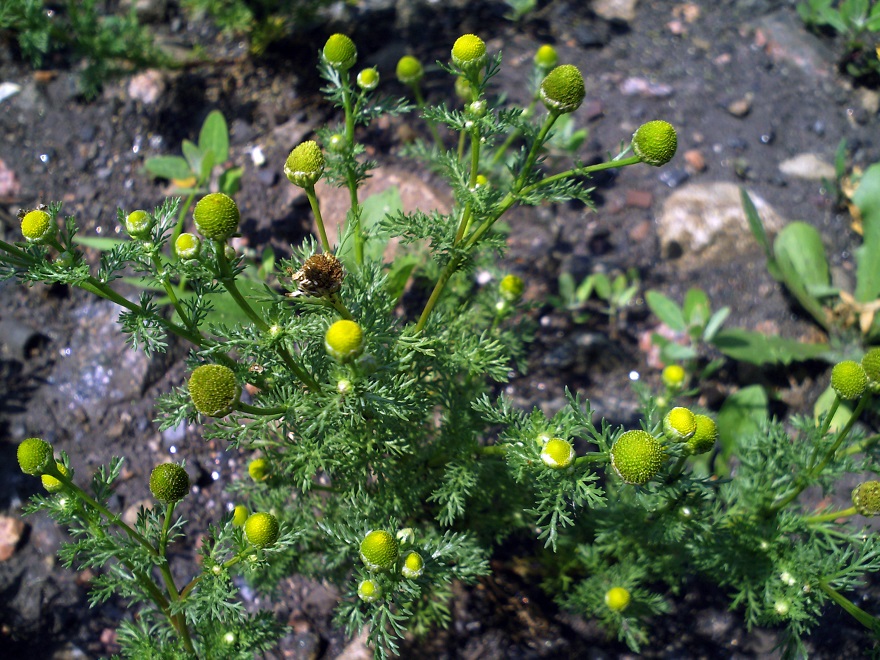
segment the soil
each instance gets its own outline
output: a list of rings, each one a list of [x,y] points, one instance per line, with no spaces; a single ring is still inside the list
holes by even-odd
[[[207,112],[220,108],[231,125],[232,161],[246,168],[238,200],[247,246],[258,253],[269,244],[282,256],[309,232],[310,215],[279,172],[290,147],[333,116],[319,96],[313,56],[333,31],[349,32],[358,45],[360,62],[377,64],[390,90],[403,94],[393,77],[394,62],[407,51],[427,62],[447,59],[449,46],[460,33],[476,32],[505,57],[496,88],[514,101],[527,102],[524,80],[537,45],[551,43],[586,75],[588,98],[575,117],[591,131],[578,156],[586,161],[604,157],[645,120],[664,117],[679,129],[679,154],[692,150],[706,162],[702,170],[680,156],[662,171],[643,166],[595,178],[595,214],[576,204],[516,211],[509,216],[510,236],[506,265],[526,279],[537,331],[527,376],[514,379],[505,390],[522,405],[558,410],[566,385],[590,399],[595,410],[614,424],[634,422],[638,407],[629,385],[635,375],[656,385],[658,370],[643,341],[657,325],[640,296],[614,325],[597,313],[584,325],[547,301],[564,270],[579,280],[591,272],[638,271],[642,292],[655,288],[679,299],[690,285],[706,289],[715,308],[731,306],[730,327],[769,328],[787,337],[805,337],[816,331],[765,271],[763,257],[747,236],[731,259],[693,270],[662,256],[653,223],[665,199],[687,180],[743,183],[791,219],[803,219],[819,228],[839,277],[851,277],[851,253],[858,240],[824,183],[780,175],[779,161],[809,151],[830,162],[841,139],[848,140],[851,163],[863,167],[878,160],[876,90],[856,86],[836,69],[837,42],[807,34],[791,2],[705,1],[689,3],[640,2],[630,20],[605,20],[589,9],[590,3],[546,2],[517,24],[503,18],[507,5],[497,2],[410,3],[368,2],[272,48],[260,59],[247,57],[237,42],[179,14],[174,2],[153,29],[170,44],[204,44],[217,62],[158,76],[164,92],[152,103],[132,99],[130,78],[108,83],[99,99],[87,102],[77,94],[76,75],[61,59],[37,74],[24,64],[11,40],[0,41],[0,80],[19,84],[22,91],[0,103],[0,157],[20,185],[0,193],[0,213],[6,240],[16,240],[16,211],[58,199],[87,235],[114,235],[116,208],[152,208],[168,191],[142,170],[145,156],[177,153],[182,139],[195,137]],[[242,473],[239,454],[203,441],[196,426],[160,434],[153,422],[155,396],[182,382],[184,346],[173,343],[167,355],[148,358],[127,349],[113,324],[117,311],[76,289],[2,283],[0,302],[0,511],[15,517],[38,484],[18,471],[14,457],[17,441],[38,433],[69,454],[81,476],[121,454],[127,467],[116,497],[119,510],[137,510],[152,465],[185,454],[198,488],[182,509],[191,530],[204,529],[230,502],[222,486]],[[538,587],[537,568],[522,563],[531,546],[520,540],[496,552],[494,575],[472,588],[457,587],[452,627],[420,642],[408,641],[402,655],[444,658],[625,657],[633,655],[591,623],[559,610]],[[97,657],[116,651],[114,629],[126,611],[122,601],[87,607],[88,576],[64,569],[54,557],[63,535],[48,519],[30,517],[15,554],[0,564],[0,638],[6,658]],[[673,612],[656,620],[647,657],[773,657],[778,631],[747,629],[739,612],[728,612],[726,595],[696,581],[673,601]],[[334,658],[350,643],[330,622],[336,593],[328,586],[292,576],[271,605],[293,631],[269,657]],[[728,365],[707,385],[701,404],[713,407],[738,386],[760,381],[777,394],[779,412],[806,412],[826,381],[825,364],[813,363],[787,371]],[[815,657],[862,657],[872,645],[863,629],[836,608],[830,608],[809,643]],[[412,170],[398,149],[419,123],[406,117],[383,123],[363,138],[384,167]],[[426,82],[428,99],[453,99],[448,79],[433,70]],[[173,548],[177,571],[191,571],[195,547],[184,542]],[[874,582],[859,592],[868,609],[879,593]],[[255,167],[250,151],[259,144],[268,165]],[[438,183],[423,174],[427,190]]]

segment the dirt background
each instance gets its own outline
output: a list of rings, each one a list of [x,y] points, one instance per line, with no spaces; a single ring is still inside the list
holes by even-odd
[[[273,47],[261,59],[248,58],[239,43],[183,16],[172,1],[152,28],[168,45],[204,44],[217,62],[173,73],[157,72],[109,83],[100,98],[86,103],[77,92],[76,72],[55,60],[39,75],[22,63],[12,40],[0,40],[0,81],[20,84],[20,92],[0,103],[0,218],[5,240],[17,240],[16,211],[58,199],[87,235],[115,235],[116,208],[153,208],[167,191],[142,170],[146,156],[178,153],[183,138],[194,139],[207,112],[220,108],[231,125],[231,161],[246,168],[239,196],[245,246],[259,251],[270,244],[283,256],[308,233],[311,220],[306,206],[280,172],[289,149],[334,115],[318,95],[315,55],[329,34],[344,30],[358,43],[360,65],[377,65],[390,92],[404,94],[392,74],[398,57],[410,52],[426,63],[447,59],[451,42],[463,32],[478,32],[506,62],[495,86],[514,101],[527,102],[523,81],[537,45],[549,43],[585,73],[588,95],[576,118],[591,134],[578,155],[586,161],[604,157],[644,121],[664,117],[679,130],[679,156],[663,170],[639,167],[595,178],[597,213],[574,204],[511,213],[509,268],[526,278],[538,329],[528,373],[505,388],[520,404],[557,411],[566,385],[590,398],[594,409],[614,424],[633,421],[637,404],[629,384],[634,372],[656,384],[659,371],[644,341],[657,324],[639,296],[613,331],[599,313],[582,325],[546,302],[563,270],[579,280],[591,272],[639,271],[643,292],[654,287],[680,300],[689,285],[705,288],[715,307],[731,306],[729,325],[804,338],[817,332],[766,273],[760,252],[746,232],[724,258],[690,262],[662,254],[657,219],[671,193],[693,184],[723,182],[745,185],[791,220],[802,219],[820,228],[838,279],[852,278],[851,252],[858,239],[822,182],[781,174],[778,163],[798,154],[813,153],[829,164],[841,139],[848,139],[851,163],[865,167],[879,159],[876,89],[855,85],[837,70],[838,42],[806,33],[790,2],[540,2],[537,10],[516,25],[502,18],[508,7],[500,2],[402,2],[364,2]],[[230,502],[222,484],[241,477],[242,460],[236,453],[203,441],[195,426],[160,434],[152,421],[155,396],[182,381],[185,347],[173,343],[168,354],[150,359],[128,350],[114,327],[117,310],[77,290],[1,283],[0,296],[0,511],[15,520],[38,482],[19,474],[14,457],[16,443],[38,434],[70,454],[81,477],[114,455],[125,455],[127,468],[115,499],[121,511],[135,511],[146,497],[148,472],[156,462],[185,457],[198,488],[182,507],[194,539]],[[526,541],[497,551],[494,575],[474,588],[457,590],[451,629],[405,647],[403,655],[443,658],[625,657],[631,654],[591,623],[560,611],[539,588]],[[10,558],[0,563],[0,642],[7,658],[93,658],[116,651],[114,629],[127,610],[119,601],[89,610],[86,598],[89,576],[62,569],[54,555],[63,537],[50,521],[32,516]],[[724,595],[696,582],[653,627],[648,657],[773,657],[774,630],[746,630],[740,614],[728,612]],[[336,592],[328,586],[291,576],[271,605],[293,630],[272,657],[312,658],[357,657],[359,642],[345,639],[330,623]],[[824,365],[813,363],[787,371],[727,366],[707,385],[702,403],[713,407],[738,386],[761,382],[777,395],[774,412],[806,412],[827,378]],[[406,183],[415,198],[445,197],[429,174],[415,172],[397,151],[424,124],[410,117],[381,122],[360,138],[383,167],[376,180]],[[830,608],[810,643],[816,657],[862,657],[870,641],[855,621]],[[450,80],[431,66],[425,84],[428,99],[454,101]],[[174,546],[175,568],[184,576],[192,569],[193,545]],[[874,583],[860,595],[869,611],[878,594]],[[605,8],[631,4],[634,11],[613,17]],[[265,154],[265,166],[254,165],[254,148]],[[245,597],[256,607],[262,600],[246,588]]]

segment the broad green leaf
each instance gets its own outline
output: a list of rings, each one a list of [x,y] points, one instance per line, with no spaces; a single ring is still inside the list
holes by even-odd
[[[364,257],[367,261],[381,261],[387,244],[387,239],[377,234],[380,221],[388,214],[395,214],[402,210],[402,201],[397,186],[391,186],[385,190],[370,196],[362,202],[360,220],[362,232],[368,239],[365,246]],[[346,230],[342,237],[336,255],[349,270],[356,269],[354,250],[354,238],[348,226]],[[349,224],[351,222],[349,213]]]
[[[660,292],[654,290],[650,290],[645,293],[646,302],[653,313],[664,323],[671,329],[677,332],[684,332],[688,329],[680,306],[672,300]]]
[[[145,168],[152,174],[157,177],[172,180],[182,180],[193,176],[193,173],[185,159],[178,156],[158,156],[147,159],[144,164]]]
[[[215,162],[215,156],[213,150],[210,149],[202,152],[201,168],[199,173],[200,181],[206,182],[210,182],[211,175]]]
[[[863,237],[862,245],[855,250],[857,265],[857,283],[854,296],[859,302],[870,302],[880,297],[880,164],[875,164],[867,169],[853,197],[853,201],[859,209],[862,217]]]
[[[825,310],[817,299],[810,295],[807,287],[816,286],[828,286],[830,282],[829,270],[821,237],[815,228],[805,222],[792,222],[781,231],[774,242],[774,252],[784,283],[792,294],[820,325],[827,329],[828,323]]]
[[[611,297],[612,289],[612,285],[608,276],[603,273],[597,273],[592,276],[594,279],[594,286],[597,296],[602,300],[608,301]]]
[[[769,274],[778,281],[782,281],[782,276],[774,257],[772,247],[761,219],[754,204],[745,188],[740,188],[740,192],[741,202],[752,233],[764,252],[767,260],[767,269]]]
[[[243,173],[243,168],[239,167],[227,169],[220,175],[218,185],[219,191],[232,197],[237,193],[240,187],[240,183]]]
[[[706,325],[711,313],[711,307],[709,299],[707,295],[703,290],[696,288],[691,288],[686,293],[682,307],[682,312],[687,326],[692,327],[697,327],[701,329]]]
[[[588,276],[583,280],[574,293],[574,301],[578,303],[586,302],[592,294],[595,287],[596,280],[594,276]],[[570,274],[568,278],[572,278]],[[573,284],[573,278],[572,281],[572,286]]]
[[[206,118],[201,128],[198,140],[199,147],[203,152],[210,150],[214,152],[216,164],[221,164],[227,160],[229,156],[229,139],[227,123],[222,113],[218,110],[212,110]]]
[[[759,365],[779,363],[786,366],[794,361],[801,361],[821,358],[830,350],[827,344],[810,344],[742,329],[735,328],[717,332],[711,343],[723,353],[736,360]]]
[[[386,287],[391,298],[396,306],[403,294],[407,283],[413,270],[421,260],[415,255],[407,255],[395,260],[388,271]]]
[[[661,358],[664,363],[679,362],[690,360],[699,357],[696,349],[691,346],[683,345],[674,342],[670,342],[661,347]]]
[[[829,386],[817,399],[814,405],[814,419],[818,425],[820,416],[827,413],[830,409],[836,395],[833,389]],[[829,427],[832,432],[839,430],[845,426],[852,414],[852,410],[847,401],[841,401],[838,408],[833,417]]]
[[[203,151],[195,144],[188,140],[183,140],[182,145],[182,151],[191,171],[190,176],[199,176],[201,172],[201,165],[203,157]]]
[[[726,399],[717,416],[716,421],[722,450],[721,455],[725,461],[735,454],[738,447],[748,444],[748,436],[760,432],[762,426],[768,418],[768,399],[765,390],[759,385],[754,385],[743,388],[731,395]]]
[[[127,242],[123,239],[101,237],[94,237],[77,235],[72,238],[74,243],[102,251],[109,251],[118,245]]]
[[[571,274],[567,272],[562,272],[558,278],[558,287],[560,296],[565,304],[568,305],[576,302],[575,295],[575,285],[574,280]]]

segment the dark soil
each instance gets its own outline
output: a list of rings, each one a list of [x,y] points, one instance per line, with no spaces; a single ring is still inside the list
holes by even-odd
[[[515,379],[505,390],[523,405],[558,410],[566,386],[589,397],[596,412],[615,424],[633,422],[638,406],[629,386],[634,373],[656,385],[658,370],[639,341],[657,325],[640,297],[612,329],[601,314],[578,326],[569,315],[546,303],[564,269],[579,279],[596,270],[615,273],[637,268],[644,290],[655,288],[679,299],[690,285],[706,289],[715,307],[731,306],[730,327],[768,328],[793,338],[816,332],[766,272],[761,254],[747,235],[740,253],[711,267],[686,271],[674,260],[663,260],[652,224],[665,198],[685,180],[744,183],[791,219],[803,219],[819,228],[841,277],[851,272],[851,253],[858,240],[822,183],[782,177],[777,162],[803,152],[815,152],[830,163],[840,139],[848,139],[853,164],[865,166],[880,159],[874,90],[857,88],[836,69],[833,40],[810,37],[798,20],[792,2],[702,1],[692,23],[677,3],[642,1],[630,22],[601,20],[582,2],[545,2],[518,25],[503,19],[504,3],[397,3],[367,3],[367,8],[276,45],[261,59],[246,58],[236,43],[182,17],[152,27],[172,43],[205,43],[218,63],[163,75],[165,91],[154,104],[131,100],[127,80],[109,83],[98,100],[87,102],[77,94],[76,74],[59,61],[49,75],[37,75],[22,63],[11,41],[0,41],[0,80],[21,84],[21,93],[0,103],[0,158],[21,183],[0,200],[5,239],[17,240],[16,211],[58,199],[87,235],[114,235],[116,208],[151,208],[164,198],[165,189],[142,171],[145,156],[177,153],[182,139],[195,137],[207,112],[219,107],[232,127],[232,162],[246,167],[239,202],[247,245],[259,252],[269,244],[283,255],[308,232],[310,216],[279,173],[288,149],[323,122],[334,118],[319,95],[313,56],[331,31],[345,30],[358,42],[360,62],[377,64],[391,93],[400,93],[392,71],[399,56],[410,51],[426,62],[445,60],[454,37],[476,31],[505,56],[497,87],[515,101],[527,101],[524,81],[536,46],[548,42],[585,73],[589,97],[576,117],[591,133],[579,156],[586,161],[613,152],[642,121],[664,117],[679,129],[679,152],[696,149],[706,161],[705,172],[689,171],[681,155],[664,170],[640,167],[596,178],[596,214],[576,204],[512,212],[508,267],[527,279],[538,331],[527,377]],[[230,502],[222,486],[242,473],[238,453],[203,441],[196,426],[161,435],[153,422],[155,397],[184,380],[182,344],[150,359],[128,350],[112,324],[118,311],[76,289],[0,284],[0,454],[0,511],[16,517],[38,482],[19,473],[13,454],[18,440],[39,434],[70,455],[81,477],[116,455],[125,456],[127,469],[117,493],[119,510],[135,509],[144,498],[149,470],[159,461],[185,456],[199,487],[183,508],[193,540]],[[545,657],[611,658],[631,655],[626,647],[608,640],[594,624],[560,611],[539,587],[540,569],[523,561],[535,548],[522,539],[523,548],[498,550],[494,575],[474,588],[457,588],[451,629],[405,646],[404,657],[526,658]],[[63,534],[47,519],[32,517],[14,556],[0,565],[0,656],[17,658],[96,657],[115,652],[113,631],[127,610],[121,602],[87,608],[88,576],[63,569],[54,557]],[[747,630],[739,612],[728,613],[726,595],[696,581],[674,602],[674,612],[656,621],[646,657],[772,657],[776,630]],[[272,657],[333,658],[349,643],[330,623],[336,592],[325,586],[292,576],[273,606],[294,630]],[[739,385],[761,382],[778,394],[780,411],[806,412],[824,385],[824,365],[812,364],[787,371],[727,366],[707,385],[702,405],[714,406]],[[867,656],[871,640],[857,623],[834,607],[809,642],[817,658]],[[383,124],[364,138],[384,166],[411,167],[397,152],[417,121],[404,117]],[[453,100],[449,80],[433,70],[427,81],[428,98]],[[192,571],[193,543],[175,546],[175,566],[182,575]],[[636,77],[669,89],[626,96],[620,90]],[[260,144],[269,164],[257,169],[248,152]],[[749,99],[751,108],[743,117],[731,113],[730,104]],[[875,583],[861,592],[869,611],[879,592]]]

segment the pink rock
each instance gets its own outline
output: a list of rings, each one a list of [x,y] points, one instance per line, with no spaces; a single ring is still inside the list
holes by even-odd
[[[19,518],[8,516],[0,516],[0,561],[5,561],[11,558],[15,551],[20,541],[25,528],[25,523]]]
[[[7,164],[0,158],[0,198],[13,198],[17,197],[20,191],[20,184],[14,171],[6,165]]]

